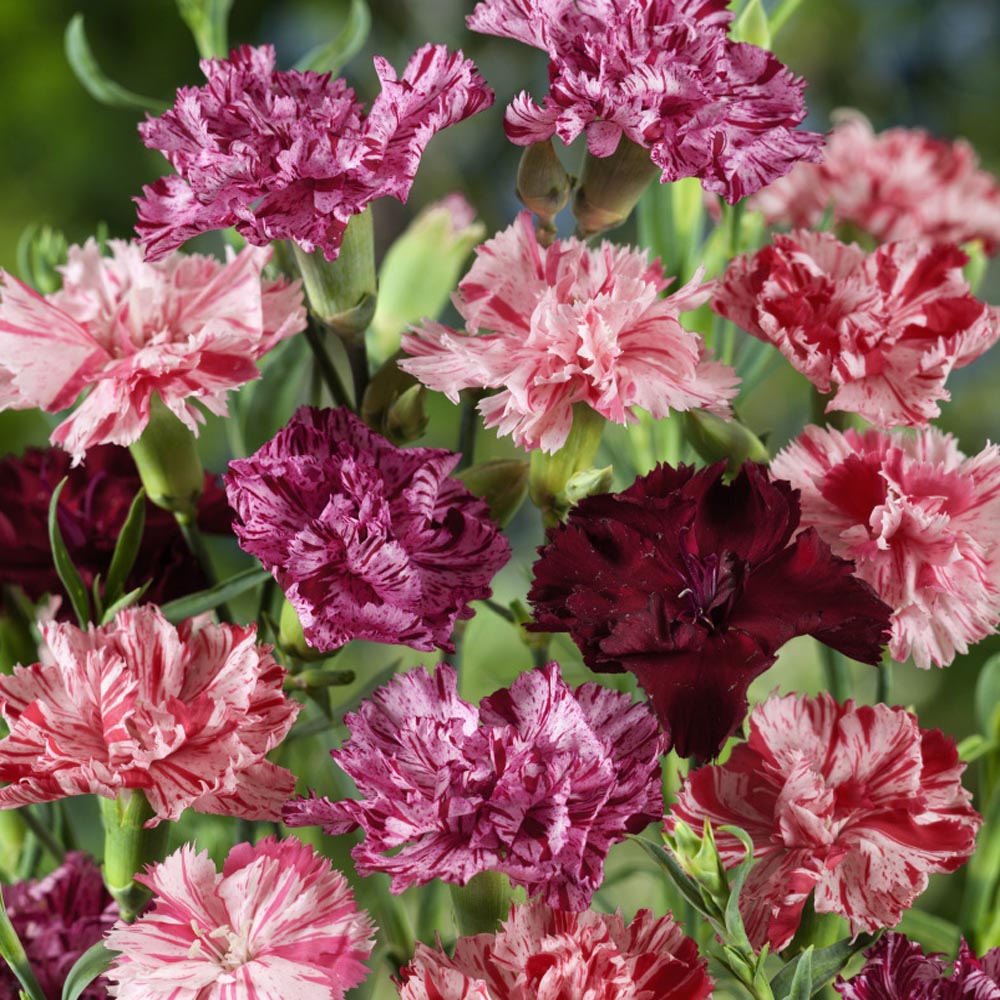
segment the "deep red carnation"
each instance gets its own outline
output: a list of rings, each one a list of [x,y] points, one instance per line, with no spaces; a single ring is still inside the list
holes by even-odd
[[[763,467],[746,462],[732,484],[723,483],[723,463],[698,471],[689,466],[659,466],[622,493],[586,498],[574,508],[565,524],[554,529],[535,566],[535,578],[529,597],[536,611],[534,631],[569,632],[590,668],[604,672],[631,671],[637,676],[679,755],[713,758],[746,715],[748,684],[775,662],[779,648],[794,636],[807,634],[856,660],[876,664],[888,635],[890,608],[877,598],[869,586],[852,576],[852,563],[834,556],[812,528],[793,538],[800,519],[798,492],[782,481],[771,481]]]
[[[89,449],[83,464],[71,469],[71,455],[60,448],[28,449],[22,457],[11,456],[0,461],[0,583],[20,586],[29,599],[36,602],[48,593],[64,598],[55,616],[63,620],[72,616],[72,608],[54,567],[48,536],[47,519],[52,493],[64,476],[69,476],[58,503],[58,524],[68,551],[89,590],[97,573],[106,575],[115,544],[141,482],[128,450],[111,444]],[[144,536],[132,571],[126,583],[126,592],[148,581],[152,581],[143,598],[148,602],[161,604],[208,586],[203,573],[186,544],[172,514],[146,500]],[[205,491],[199,503],[199,526],[206,531],[229,532],[230,516],[224,493],[211,475],[205,475]]]

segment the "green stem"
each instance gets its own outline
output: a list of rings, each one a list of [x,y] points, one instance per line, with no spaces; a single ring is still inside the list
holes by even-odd
[[[206,578],[209,589],[217,586],[219,582],[215,568],[200,531],[195,520],[176,515],[176,520],[182,534],[189,549],[201,568]],[[227,603],[223,601],[217,605],[217,610],[220,620],[231,621],[235,620]]]
[[[310,314],[304,333],[309,346],[313,353],[319,375],[335,404],[353,409],[350,395],[327,351],[318,327],[320,321]]]
[[[876,703],[891,704],[891,672],[893,660],[887,650],[877,668],[876,691]]]
[[[477,402],[473,394],[467,393],[462,400],[460,415],[460,420],[458,448],[461,458],[454,471],[458,472],[471,466],[474,460],[475,444],[479,421],[479,415],[476,408]]]
[[[27,828],[31,830],[41,844],[60,865],[65,859],[65,849],[53,836],[48,827],[35,816],[30,806],[19,810],[18,814]]]
[[[850,679],[846,660],[835,650],[821,643],[821,656],[827,689],[837,702],[842,703],[850,696]]]

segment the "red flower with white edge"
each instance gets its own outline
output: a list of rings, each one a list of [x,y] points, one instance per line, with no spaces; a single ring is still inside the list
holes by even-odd
[[[741,913],[755,948],[768,943],[775,952],[791,942],[810,892],[817,913],[836,913],[848,919],[853,935],[895,925],[926,887],[929,873],[954,871],[971,857],[981,819],[960,781],[965,765],[959,759],[954,741],[937,730],[922,730],[913,715],[899,707],[841,705],[825,692],[817,697],[775,696],[758,705],[751,714],[749,740],[735,748],[725,764],[700,768],[689,775],[666,823],[682,820],[699,830],[706,818],[716,827],[735,824],[751,836],[755,860],[740,897]],[[715,835],[724,865],[734,867],[745,858],[745,848],[734,836],[716,829]]]
[[[172,625],[154,605],[123,609],[109,625],[82,630],[70,624],[49,624],[42,630],[52,662],[15,667],[12,675],[0,677],[0,711],[11,732],[0,743],[0,781],[10,782],[0,790],[0,809],[91,793],[114,799],[124,789],[142,789],[155,814],[147,825],[178,818],[185,808],[253,819],[276,820],[296,781],[290,771],[267,761],[264,756],[286,736],[300,707],[283,694],[284,669],[274,660],[269,647],[255,644],[256,627],[211,623],[205,615]]]

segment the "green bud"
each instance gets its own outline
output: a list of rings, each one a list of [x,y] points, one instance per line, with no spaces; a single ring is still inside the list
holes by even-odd
[[[667,839],[672,852],[683,870],[697,883],[706,903],[714,903],[719,910],[724,911],[730,895],[727,874],[719,856],[711,826],[706,819],[701,836],[697,835],[692,828],[682,821],[677,821],[672,833]]]
[[[542,233],[552,237],[555,233],[554,218],[568,203],[574,179],[564,168],[550,140],[526,146],[521,156],[517,176],[517,194],[522,203],[537,216]]]
[[[459,194],[453,194],[428,206],[418,214],[403,233],[387,250],[379,272],[379,294],[369,336],[370,353],[380,362],[398,351],[400,335],[408,326],[426,317],[436,318],[447,303],[458,282],[463,265],[471,251],[486,235],[485,227],[474,219],[474,211]]]
[[[287,599],[283,601],[280,614],[278,634],[276,640],[279,649],[286,654],[300,661],[311,662],[327,659],[333,654],[329,652],[319,650],[309,644],[305,638],[300,620],[296,611]]]
[[[586,153],[580,182],[574,199],[573,212],[578,222],[578,232],[584,239],[616,227],[626,221],[642,194],[661,170],[650,159],[649,151],[622,135],[616,150],[611,156],[602,158]]]
[[[553,507],[560,520],[564,519],[572,507],[582,499],[589,496],[610,492],[613,480],[613,467],[609,465],[601,469],[591,468],[574,473],[568,480],[565,488],[554,498]]]
[[[970,287],[971,294],[975,295],[984,277],[989,265],[989,259],[984,250],[982,240],[976,239],[964,244],[962,248],[970,259],[963,269],[963,274]]]
[[[767,463],[771,457],[765,445],[752,431],[735,419],[727,420],[709,412],[700,410],[690,410],[684,414],[688,440],[699,456],[709,463],[728,459],[728,472],[733,475],[742,463],[748,460],[760,463]]]
[[[482,871],[473,876],[464,886],[450,885],[458,932],[464,936],[486,933],[495,933],[499,922],[507,917],[511,900],[511,886],[507,876],[493,871]]]
[[[598,448],[606,419],[585,403],[575,403],[573,407],[573,421],[571,430],[564,445],[555,453],[550,455],[539,450],[531,451],[529,493],[533,503],[541,510],[545,527],[555,526],[562,519],[559,511],[559,499],[573,475],[591,467]]]
[[[19,271],[23,280],[43,295],[53,294],[62,287],[62,275],[55,269],[66,263],[68,246],[65,236],[59,231],[46,226],[31,225],[26,229],[19,240],[16,252]]]
[[[397,445],[407,444],[420,438],[426,429],[428,418],[425,407],[426,390],[416,377],[401,370],[397,364],[398,354],[384,363],[369,383],[363,398],[360,414],[366,424]]]
[[[486,501],[492,519],[502,527],[506,526],[520,507],[527,493],[529,477],[529,461],[517,459],[500,459],[477,464],[455,474],[471,492]]]
[[[198,500],[203,490],[204,474],[194,435],[154,394],[151,400],[149,423],[138,440],[129,446],[146,494],[153,503],[174,513],[178,520],[190,523],[195,519]]]

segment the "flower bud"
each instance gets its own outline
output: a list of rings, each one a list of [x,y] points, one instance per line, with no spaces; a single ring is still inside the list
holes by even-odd
[[[610,492],[613,481],[613,467],[610,465],[600,469],[593,468],[582,470],[573,474],[569,479],[565,487],[555,498],[553,502],[554,509],[561,521],[573,506],[585,497]]]
[[[280,613],[278,634],[276,638],[276,644],[281,651],[297,660],[307,662],[313,662],[330,658],[335,653],[320,650],[309,645],[304,636],[302,625],[296,610],[286,598],[282,604]]]
[[[710,824],[706,820],[701,837],[681,819],[674,823],[672,832],[667,838],[668,844],[679,865],[697,884],[707,905],[715,904],[720,911],[724,911],[729,898],[729,886],[726,870],[720,859]]]
[[[727,471],[733,475],[746,460],[766,464],[770,457],[767,447],[752,431],[735,419],[727,420],[709,412],[700,410],[691,410],[684,413],[687,436],[689,442],[701,458],[710,463],[728,459]]]
[[[458,281],[463,264],[471,251],[485,236],[485,227],[475,220],[474,211],[461,194],[454,193],[422,210],[387,251],[379,271],[379,292],[369,340],[372,355],[380,362],[398,351],[400,334],[409,325],[427,317],[436,318],[445,306]]]
[[[573,212],[578,222],[578,233],[586,238],[616,227],[626,220],[641,196],[660,170],[651,160],[649,151],[621,135],[617,149],[610,157],[599,158],[587,152],[579,185],[574,199]]]
[[[368,385],[362,403],[360,415],[367,425],[398,446],[420,439],[426,429],[428,418],[425,407],[426,389],[415,377],[401,370],[396,363],[400,353],[384,363]]]
[[[507,525],[520,507],[527,493],[529,477],[529,462],[517,459],[500,459],[477,464],[456,474],[470,492],[486,501],[492,519],[502,527]]]
[[[42,295],[49,295],[59,290],[63,283],[61,274],[55,269],[67,262],[68,245],[65,237],[61,232],[50,227],[33,225],[24,232],[17,246],[18,265],[22,278]]]
[[[553,147],[551,139],[525,147],[520,160],[517,176],[517,194],[522,203],[538,217],[538,225],[542,232],[551,236],[555,234],[554,218],[567,204],[574,180],[572,176],[567,173]],[[547,242],[540,239],[544,246],[552,242],[550,238]]]

